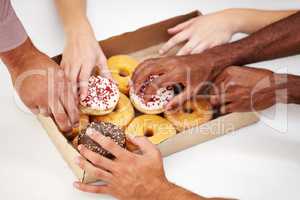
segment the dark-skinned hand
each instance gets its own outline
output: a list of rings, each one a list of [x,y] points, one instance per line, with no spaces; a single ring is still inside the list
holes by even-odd
[[[220,106],[221,113],[241,112],[262,110],[272,106],[277,102],[284,102],[285,97],[278,89],[278,79],[279,81],[278,75],[269,70],[256,68],[232,66],[227,68],[218,76],[214,82],[214,86],[211,91],[212,96],[210,98],[211,103],[215,106]]]

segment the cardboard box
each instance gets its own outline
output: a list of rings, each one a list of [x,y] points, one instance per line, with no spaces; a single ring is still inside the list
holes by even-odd
[[[188,14],[176,17],[151,25],[139,29],[135,31],[122,34],[100,42],[101,46],[108,57],[119,54],[128,54],[141,61],[150,58],[158,57],[158,50],[162,44],[168,40],[171,36],[167,33],[167,29],[196,16],[200,14],[197,10]],[[164,156],[166,156],[220,136],[243,127],[249,125],[258,121],[258,117],[253,113],[233,113],[228,115],[216,118],[203,125],[185,131],[177,134],[177,135],[159,144],[158,146]],[[47,133],[54,144],[78,179],[83,182],[88,183],[97,181],[96,178],[86,173],[74,163],[74,158],[80,154],[63,135],[58,129],[55,123],[51,118],[47,118],[42,116],[38,116],[38,119],[46,130]],[[61,54],[53,59],[59,64],[61,60]],[[174,51],[169,53],[174,55]]]

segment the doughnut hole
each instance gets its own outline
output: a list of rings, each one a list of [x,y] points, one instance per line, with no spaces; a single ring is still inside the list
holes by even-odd
[[[120,68],[119,75],[119,76],[124,77],[128,77],[130,73],[128,72],[129,71],[124,68],[122,68],[121,70]]]
[[[147,137],[152,137],[154,134],[153,130],[149,129],[145,130],[144,136]]]

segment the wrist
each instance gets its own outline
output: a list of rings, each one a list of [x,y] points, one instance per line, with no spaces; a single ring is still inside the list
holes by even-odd
[[[300,90],[299,92],[300,84],[300,76],[293,75],[287,74],[275,74],[275,78],[276,88],[277,90],[281,90],[284,92],[278,92],[279,100],[282,103],[291,103],[300,104]]]
[[[75,19],[74,22],[75,23],[71,23],[66,26],[65,27],[65,32],[67,41],[69,40],[73,40],[74,38],[85,37],[95,37],[91,26],[87,18],[85,17],[83,18],[81,18],[76,21]]]
[[[32,58],[40,53],[36,47],[33,44],[30,39],[29,37],[25,42],[16,48],[14,49],[0,54],[1,58],[8,69],[13,80],[21,73],[24,67],[24,63],[32,59]]]
[[[157,186],[155,191],[156,191],[155,197],[154,199],[160,200],[171,199],[172,199],[172,195],[174,195],[173,191],[176,189],[176,185],[172,183],[167,180],[165,180],[161,182]],[[160,192],[163,191],[165,192]],[[151,197],[153,198],[153,196]]]
[[[230,24],[228,25],[230,29],[232,34],[239,33],[239,32],[243,32],[243,27],[244,27],[246,23],[245,22],[245,18],[239,13],[239,9],[234,8],[230,8],[222,11],[221,12],[223,16],[227,21]]]

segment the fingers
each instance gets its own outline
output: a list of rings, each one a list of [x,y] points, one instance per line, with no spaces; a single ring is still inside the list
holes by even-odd
[[[177,25],[178,26],[173,27],[169,29],[168,28],[168,33],[173,34],[175,34],[190,26],[197,18],[196,16],[195,18],[193,18],[187,21]]]
[[[178,56],[190,54],[193,50],[200,42],[200,38],[196,36],[194,37],[193,37],[179,50],[177,54]]]
[[[87,134],[87,135],[101,146],[108,151],[113,154],[116,158],[120,158],[125,157],[127,156],[127,152],[126,150],[122,148],[118,145],[111,139],[92,129],[88,129]]]
[[[147,100],[151,99],[152,96],[155,95],[157,90],[161,88],[169,86],[174,84],[173,79],[171,83],[170,80],[170,76],[168,75],[162,75],[153,80],[151,84],[148,85],[145,89],[144,95],[146,103],[147,101]]]
[[[40,111],[39,107],[31,107],[29,108],[30,110],[34,115],[38,115],[40,112]]]
[[[99,62],[97,62],[97,67],[99,68],[100,74],[103,77],[110,79],[112,79],[112,76],[110,70],[108,68],[107,64],[107,60],[104,54],[105,53],[101,53],[99,60]]]
[[[238,98],[235,93],[221,93],[223,94],[211,95],[210,98],[210,103],[214,106],[222,105],[227,103],[232,102]]]
[[[148,154],[152,153],[152,152],[157,150],[156,146],[149,141],[146,137],[134,137],[129,135],[130,140],[134,145],[138,146],[138,147],[142,152],[144,154]]]
[[[199,43],[193,48],[193,50],[189,53],[194,54],[199,54],[203,52],[205,50],[209,48],[209,44],[203,41]]]
[[[68,116],[65,111],[64,108],[58,98],[56,102],[54,105],[51,105],[51,112],[56,122],[59,127],[59,128],[62,132],[66,132],[71,131],[72,127]]]
[[[231,104],[224,105],[220,108],[220,112],[223,114],[227,114],[229,113],[236,112],[240,111],[238,109],[238,107],[236,103],[229,103]]]
[[[82,65],[79,76],[79,80],[80,84],[79,83],[80,89],[80,97],[81,99],[85,99],[88,94],[88,81],[92,73],[92,71],[94,67],[94,65],[92,64],[88,64],[83,66]]]
[[[80,157],[77,157],[75,161],[78,166],[82,169],[86,171],[87,173],[93,175],[101,180],[107,182],[108,184],[112,178],[112,174],[100,168],[98,168],[96,167],[86,160]]]
[[[181,105],[187,100],[191,98],[192,94],[191,89],[187,87],[184,91],[176,96],[166,105],[165,109],[167,110],[171,110]]]
[[[183,31],[177,34],[167,41],[167,43],[165,43],[162,47],[159,52],[161,54],[163,54],[167,52],[171,49],[178,44],[187,40],[188,40],[188,39],[190,35],[190,31],[186,30]]]
[[[49,110],[47,106],[41,107],[43,106],[39,106],[38,110],[40,110],[36,112],[38,112],[38,114],[44,115],[42,116],[49,117],[51,115],[51,111]]]
[[[72,124],[73,125],[78,123],[79,121],[79,112],[75,96],[72,91],[71,85],[65,82],[63,90],[65,92],[61,93],[60,99],[69,117],[70,121]]]
[[[109,189],[107,185],[97,185],[85,184],[80,182],[76,182],[72,185],[76,188],[81,191],[90,193],[103,194],[109,194]]]
[[[78,147],[78,151],[79,149],[81,155],[83,156],[95,165],[95,166],[104,168],[105,169],[109,171],[112,171],[114,165],[113,161],[109,160],[109,159],[98,154],[88,149],[83,145],[79,145]]]
[[[155,61],[151,60],[147,60],[138,66],[133,75],[132,81],[133,81],[135,91],[139,94],[140,90],[142,86],[149,77],[151,75],[157,75],[162,74],[168,70],[167,67],[163,67],[162,65],[157,65],[157,63]]]

